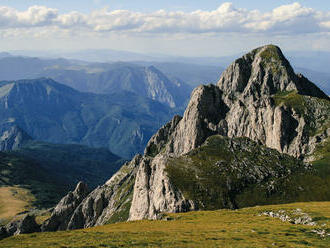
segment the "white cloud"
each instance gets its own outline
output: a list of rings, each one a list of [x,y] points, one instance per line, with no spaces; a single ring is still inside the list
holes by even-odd
[[[234,7],[232,3],[228,2],[222,4],[219,8],[212,11],[207,11],[197,10],[192,12],[172,11],[159,10],[151,13],[144,13],[125,10],[110,10],[106,8],[95,11],[88,14],[73,12],[63,14],[59,14],[58,10],[41,6],[33,6],[24,11],[19,11],[15,9],[7,7],[0,7],[0,29],[23,28],[34,28],[38,27],[51,28],[55,27],[66,30],[70,29],[74,30],[78,27],[92,33],[111,33],[115,32],[120,33],[149,34],[148,33],[168,34],[170,33],[183,34],[188,33],[192,34],[205,33],[215,34],[228,33],[256,33],[294,35],[298,33],[307,33],[330,32],[330,12],[323,12],[317,11],[311,8],[307,8],[298,3],[280,6],[269,12],[261,12],[257,10],[248,10]]]
[[[54,21],[58,15],[58,10],[41,6],[34,6],[30,7],[25,11],[20,12],[15,9],[8,7],[4,6],[0,8],[0,28],[13,28],[28,27],[43,26],[52,25]]]

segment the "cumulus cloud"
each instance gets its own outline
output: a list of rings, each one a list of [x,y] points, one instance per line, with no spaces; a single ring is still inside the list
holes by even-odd
[[[293,35],[299,33],[307,33],[330,32],[330,12],[320,11],[305,7],[298,3],[280,6],[269,12],[261,12],[257,10],[248,10],[234,7],[232,3],[226,2],[216,9],[212,11],[207,11],[197,10],[192,12],[172,11],[161,10],[150,13],[146,13],[123,10],[110,10],[106,8],[94,11],[88,14],[73,12],[63,14],[59,14],[58,10],[41,6],[33,6],[24,11],[20,11],[7,7],[0,7],[0,29],[18,28],[55,27],[62,29],[75,29],[78,27],[84,29],[88,32],[93,32],[100,33],[104,32],[137,33],[158,33],[162,34],[173,33],[190,33],[194,34],[203,33],[260,33]]]
[[[0,7],[0,28],[7,28],[30,27],[43,26],[52,25],[54,20],[58,17],[58,10],[41,6],[34,6],[30,7],[25,11],[18,11],[12,8],[3,6],[4,7]]]

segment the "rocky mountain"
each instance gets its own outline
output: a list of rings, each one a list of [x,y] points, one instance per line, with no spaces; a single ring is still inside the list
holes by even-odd
[[[187,101],[190,95],[192,88],[202,84],[213,83],[217,81],[223,71],[223,67],[228,65],[234,58],[233,56],[228,57],[210,58],[200,58],[201,61],[196,61],[192,58],[185,58],[183,61],[178,58],[174,59],[161,61],[143,60],[133,60],[125,62],[93,63],[89,62],[65,59],[57,59],[15,56],[7,53],[0,53],[0,80],[10,80],[31,79],[42,77],[49,77],[57,81],[80,91],[96,93],[114,93],[117,88],[133,92],[142,96],[158,99],[173,106],[173,98],[176,105],[177,106]],[[293,63],[294,68],[305,75],[326,93],[329,95],[329,74],[326,66],[329,59],[329,54],[325,53],[298,53],[290,52],[290,59]],[[155,74],[152,81],[146,74],[150,71]],[[164,101],[164,96],[166,96],[167,102]],[[36,53],[31,55],[36,57]]]
[[[162,103],[172,108],[178,107],[182,106],[189,97],[192,89],[182,81],[176,80],[175,79],[171,80],[160,71],[153,66],[149,66],[145,67],[127,63],[115,63],[113,64],[106,64],[102,66],[94,71],[89,72],[85,70],[59,69],[50,68],[43,71],[40,75],[50,77],[77,90],[84,92],[90,92],[100,94],[106,94],[123,91],[131,92],[141,96],[149,98]]]
[[[61,209],[68,209],[70,203],[63,199],[57,206],[50,219],[43,225],[43,230],[61,230],[87,227],[120,220],[158,219],[165,212],[179,212],[202,209],[235,208],[260,204],[307,200],[329,200],[330,172],[329,164],[330,106],[329,97],[302,75],[296,75],[279,48],[270,44],[256,49],[236,60],[224,71],[216,85],[201,85],[194,90],[187,108],[182,117],[176,116],[159,130],[148,142],[143,156],[137,155],[132,161],[127,163],[104,185],[91,192],[75,207],[70,209],[70,213],[65,211],[65,225],[53,228],[52,222],[62,218]]]
[[[19,57],[12,56],[0,58],[0,80],[9,80],[32,79],[44,77],[51,78],[59,82],[82,92],[87,92],[99,94],[111,94],[126,91],[134,93],[140,96],[149,98],[160,102],[172,108],[177,107],[181,107],[186,101],[189,98],[192,88],[181,80],[175,79],[170,79],[163,73],[152,65],[146,66],[142,66],[130,63],[91,63],[61,59],[44,59],[28,57]]]
[[[172,110],[159,102],[124,91],[106,95],[99,95],[88,93],[82,93],[49,79],[44,78],[33,80],[5,81],[0,83],[0,126],[10,127],[16,126],[23,130],[34,139],[51,143],[82,144],[94,147],[106,147],[121,157],[130,158],[136,153],[142,151],[153,133],[172,116]],[[8,132],[3,132],[1,140],[8,139]]]
[[[30,79],[40,77],[39,75],[47,68],[60,67],[67,67],[72,66],[72,62],[68,60],[62,59],[42,59],[34,57],[13,56],[4,52],[1,57],[0,54],[0,80],[11,80]]]
[[[146,66],[153,66],[157,68],[173,81],[178,79],[193,87],[196,87],[201,84],[216,83],[224,69],[219,64],[221,60],[219,59],[218,65],[205,65],[188,63],[170,62],[144,62],[146,61],[138,62],[134,62]]]

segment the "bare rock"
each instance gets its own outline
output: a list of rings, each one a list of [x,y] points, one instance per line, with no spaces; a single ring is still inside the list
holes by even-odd
[[[116,221],[147,219],[156,219],[164,212],[180,212],[198,209],[194,202],[184,197],[182,192],[171,183],[166,172],[166,168],[168,160],[185,154],[200,146],[211,136],[219,134],[230,138],[241,137],[246,137],[258,143],[301,159],[313,153],[317,145],[327,139],[330,131],[323,129],[323,125],[329,121],[329,97],[301,75],[296,75],[291,66],[277,46],[269,45],[256,49],[237,60],[224,71],[217,85],[203,85],[196,88],[192,93],[190,101],[182,117],[176,116],[150,139],[143,156],[136,156],[131,162],[127,163],[104,185],[96,189],[83,199],[73,204],[75,198],[68,195],[66,200],[62,200],[54,212],[53,216],[66,216],[51,230],[58,230],[88,227]]]
[[[35,216],[29,215],[25,215],[22,219],[18,220],[15,220],[11,222],[4,227],[0,227],[0,239],[15,235],[32,233],[36,232],[40,232],[40,225],[37,224],[35,220]]]
[[[154,159],[146,158],[141,161],[137,174],[134,187],[134,193],[132,203],[130,210],[129,220],[152,219],[157,219],[160,213],[179,212],[183,212],[195,209],[192,201],[187,200],[179,190],[174,188],[170,182],[165,171],[166,163],[168,156],[166,155],[159,154]]]
[[[138,155],[133,158],[131,162],[124,164],[120,170],[109,180],[103,185],[98,187],[89,194],[82,185],[79,184],[74,192],[69,194],[61,200],[54,210],[51,217],[43,226],[43,231],[67,230],[72,229],[85,228],[97,225],[101,225],[112,221],[111,218],[116,219],[112,222],[119,221],[126,221],[128,218],[128,214],[132,199],[134,182],[138,164],[140,163],[141,155]],[[113,216],[115,215],[121,213],[121,216]]]
[[[51,216],[48,220],[44,222],[41,228],[42,231],[49,231],[66,230],[68,224],[70,220],[70,217],[73,213],[75,209],[87,195],[88,193],[88,188],[86,184],[82,182],[79,182],[76,187],[76,188],[73,192],[69,192],[65,197],[63,197],[56,207],[54,209]]]

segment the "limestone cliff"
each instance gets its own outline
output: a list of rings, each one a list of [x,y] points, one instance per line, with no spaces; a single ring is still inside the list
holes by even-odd
[[[301,75],[295,75],[292,68],[278,47],[270,45],[256,49],[234,62],[222,75],[217,85],[201,85],[194,90],[183,117],[178,123],[178,116],[169,124],[160,129],[156,135],[152,137],[146,149],[146,155],[154,155],[153,159],[147,164],[140,165],[135,183],[132,205],[130,211],[130,220],[148,218],[155,219],[160,212],[171,212],[184,211],[196,208],[194,202],[185,198],[180,190],[174,188],[165,171],[166,165],[171,157],[178,157],[202,145],[208,137],[218,134],[230,137],[246,137],[268,147],[301,159],[313,153],[317,143],[321,143],[328,138],[329,128],[324,128],[325,123],[330,123],[329,117],[330,109],[329,99],[323,92]],[[153,153],[147,152],[151,150],[158,152]]]
[[[159,218],[163,212],[180,212],[203,208],[207,204],[198,198],[198,201],[186,193],[191,191],[189,180],[183,186],[168,175],[168,166],[176,160],[183,161],[184,166],[191,164],[193,159],[190,155],[197,153],[201,154],[189,175],[194,175],[194,180],[204,182],[197,185],[197,191],[203,188],[206,195],[221,198],[222,207],[238,207],[231,194],[239,191],[245,187],[252,187],[261,182],[271,189],[270,193],[275,195],[278,189],[271,186],[287,182],[289,176],[295,171],[302,173],[309,173],[310,169],[302,160],[312,160],[315,149],[329,140],[330,128],[330,102],[328,97],[312,83],[301,75],[296,75],[278,47],[269,45],[254,50],[235,61],[226,69],[216,85],[201,85],[192,92],[190,101],[182,117],[176,116],[150,139],[143,156],[137,156],[106,183],[89,194],[75,209],[68,219],[67,229],[86,227],[117,221]],[[207,138],[220,134],[226,142],[218,143],[221,155],[218,161],[210,161],[208,153],[199,153],[200,145],[208,145]],[[208,192],[212,189],[205,186],[210,178],[214,178],[213,171],[222,174],[214,183],[219,183],[225,191],[218,195]],[[199,166],[204,164],[218,168],[201,175]],[[224,162],[222,146],[227,149],[231,158],[230,162]],[[242,142],[233,139],[244,136],[247,140],[242,148]],[[234,172],[235,177],[227,177],[231,170]],[[251,161],[261,163],[259,167],[254,165]],[[300,183],[291,187],[300,188]],[[238,157],[234,153],[242,153]],[[254,154],[259,157],[255,161]]]

